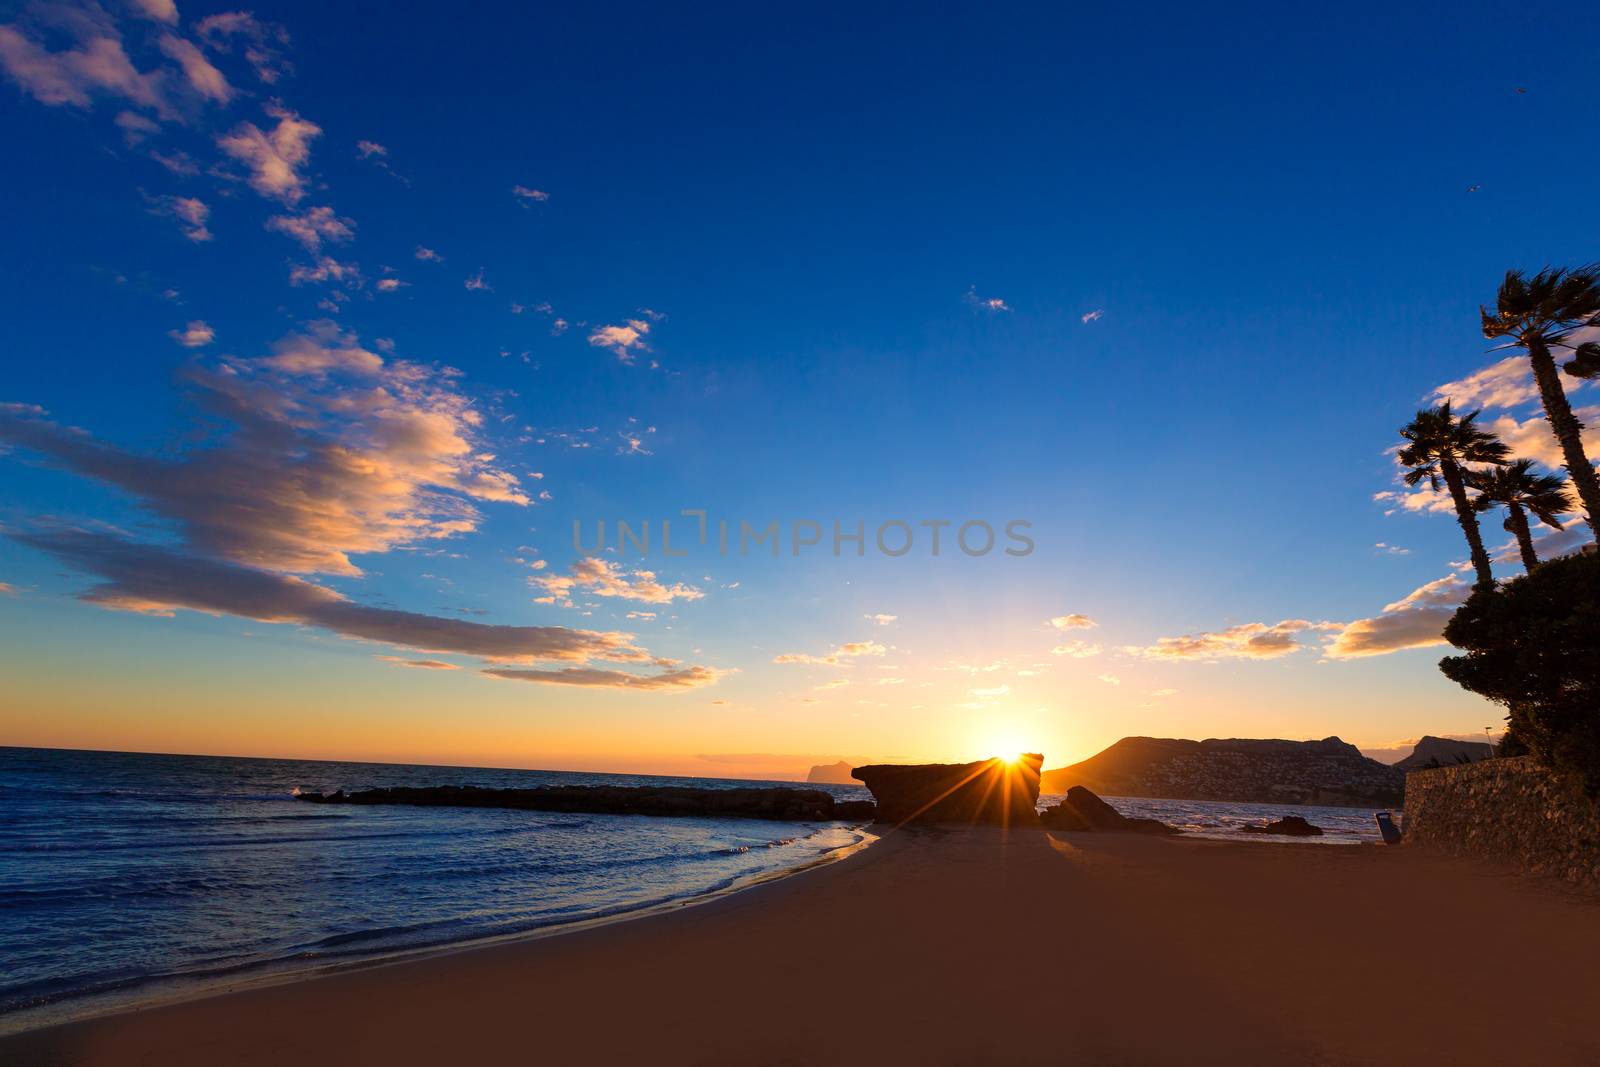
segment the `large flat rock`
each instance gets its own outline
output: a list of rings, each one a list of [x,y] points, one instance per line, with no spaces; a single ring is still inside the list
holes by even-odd
[[[852,774],[873,793],[877,806],[877,821],[891,823],[945,823],[1038,826],[1036,809],[1043,755],[1027,753],[1014,762],[993,759],[964,764],[876,765],[855,768]]]

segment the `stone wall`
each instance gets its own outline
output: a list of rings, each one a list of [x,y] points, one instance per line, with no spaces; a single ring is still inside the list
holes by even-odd
[[[1487,859],[1510,864],[1533,873],[1558,877],[1589,889],[1600,890],[1600,806],[1568,790],[1529,756],[1411,772],[1405,779],[1405,844],[1435,848],[1453,855]]]

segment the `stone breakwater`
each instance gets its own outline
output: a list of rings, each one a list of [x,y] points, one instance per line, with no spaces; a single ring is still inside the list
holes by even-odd
[[[874,817],[874,804],[864,801],[841,801],[822,790],[783,788],[734,788],[567,786],[504,789],[464,786],[378,788],[359,792],[299,793],[296,799],[313,804],[408,805],[443,807],[500,808],[579,814],[612,814],[669,817],[741,818],[795,821],[865,820]]]
[[[1535,874],[1557,877],[1586,889],[1600,891],[1600,805],[1570,790],[1529,756],[1411,772],[1405,780],[1405,845],[1437,849],[1449,854],[1508,863]]]

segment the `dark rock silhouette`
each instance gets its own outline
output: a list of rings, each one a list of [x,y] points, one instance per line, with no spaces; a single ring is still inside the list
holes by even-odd
[[[1060,803],[1045,810],[1040,816],[1040,822],[1046,829],[1079,832],[1130,832],[1163,835],[1177,834],[1182,832],[1155,819],[1125,817],[1091,791],[1081,786],[1073,786]]]
[[[842,760],[837,763],[813,766],[810,770],[806,779],[807,784],[831,784],[852,785],[857,784],[851,775],[853,767],[846,761]]]
[[[873,805],[865,801],[837,802],[831,794],[820,790],[785,788],[736,788],[565,786],[518,789],[498,789],[471,786],[403,787],[374,789],[360,792],[300,793],[297,799],[318,804],[386,805],[393,804],[448,807],[505,808],[553,812],[692,817],[748,818],[790,821],[821,821],[870,818]]]
[[[1099,793],[1118,796],[1289,804],[1386,807],[1400,804],[1405,772],[1365,757],[1354,747],[1333,736],[1319,741],[1236,739],[1189,740],[1129,736],[1082,763],[1043,773],[1042,788],[1045,793],[1065,792],[1071,786],[1082,785]]]
[[[993,759],[964,764],[902,765],[874,765],[856,768],[852,776],[865,784],[875,797],[878,821],[893,823],[975,823],[1012,826],[1038,826],[1036,807],[1043,755],[1027,754],[1014,763]]]
[[[1246,825],[1241,828],[1242,832],[1267,835],[1302,836],[1323,836],[1324,830],[1307,822],[1304,818],[1296,815],[1290,815],[1264,825]]]
[[[838,820],[852,821],[861,820],[871,820],[875,818],[877,807],[873,801],[857,800],[850,801],[835,799],[833,807],[833,819]]]
[[[1489,758],[1494,754],[1493,747],[1487,742],[1479,742],[1429,736],[1424,736],[1416,744],[1411,754],[1394,764],[1395,768],[1403,772],[1469,763]]]

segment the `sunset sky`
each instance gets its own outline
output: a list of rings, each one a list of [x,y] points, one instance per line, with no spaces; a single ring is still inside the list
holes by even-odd
[[[1595,260],[1598,146],[1581,129],[1593,88],[1593,35],[1565,32],[1558,10],[1456,5],[1450,15],[1237,8],[1226,26],[1197,8],[899,11],[526,5],[489,14],[462,4],[424,19],[384,4],[288,5],[249,12],[156,0],[0,7],[4,331],[0,393],[0,743],[746,776],[793,774],[832,759],[964,759],[1027,746],[1059,767],[1127,735],[1341,737],[1375,751],[1427,733],[1478,734],[1501,713],[1440,675],[1440,627],[1467,590],[1461,532],[1438,498],[1400,486],[1392,455],[1398,426],[1441,396],[1473,408],[1522,455],[1559,462],[1523,366],[1481,340],[1476,313],[1506,270]],[[739,522],[781,524],[782,549],[739,551]],[[968,556],[954,539],[969,520],[995,529],[993,551]],[[653,530],[649,555],[615,549],[617,519]],[[881,553],[874,533],[896,519],[914,535],[904,556]],[[1498,574],[1517,573],[1514,545],[1487,517]],[[1574,389],[1579,416],[1600,421],[1600,387]],[[792,548],[798,520],[818,523],[820,544]],[[1007,556],[1013,519],[1035,547]],[[834,524],[866,537],[833,553]],[[1542,551],[1579,545],[1580,522]]]

